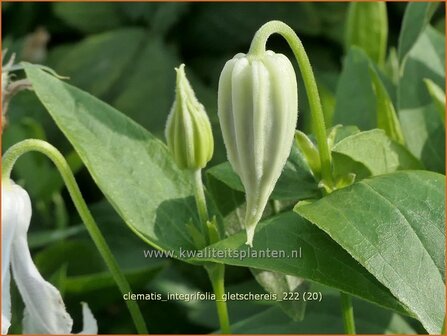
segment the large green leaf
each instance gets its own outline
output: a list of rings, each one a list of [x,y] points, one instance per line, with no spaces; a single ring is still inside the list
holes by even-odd
[[[445,172],[445,127],[425,85],[424,79],[430,79],[444,90],[445,86],[445,37],[431,27],[427,27],[418,39],[406,57],[398,87],[398,112],[407,146],[412,153],[421,160],[427,169],[439,172]]]
[[[118,213],[135,233],[150,244],[161,249],[176,250],[182,247],[186,249],[194,247],[184,227],[191,218],[196,219],[196,212],[191,181],[187,173],[178,169],[174,163],[165,145],[141,127],[114,109],[90,95],[59,80],[31,65],[26,63],[25,71],[32,84],[37,95],[80,156],[97,184]]]
[[[398,47],[398,57],[401,62],[410,50],[424,29],[429,23],[432,16],[440,4],[437,2],[409,2],[406,9],[399,38]]]
[[[335,192],[311,204],[296,207],[296,211],[326,232],[384,285],[417,316],[429,333],[439,333],[444,316],[445,298],[445,287],[444,283],[445,269],[445,177],[435,173],[421,171],[415,172],[409,171],[384,175],[364,180],[349,187]]]
[[[239,233],[217,243],[203,251],[203,255],[197,255],[196,259],[249,267],[277,272],[302,277],[332,287],[394,310],[405,313],[406,309],[393,297],[389,291],[361,266],[344,250],[332,240],[329,236],[306,220],[292,212],[286,212],[262,222],[258,225],[254,241],[254,249],[250,249],[245,243],[246,237],[244,232]],[[263,253],[268,250],[280,254],[277,258],[250,254],[259,252]],[[223,251],[211,254],[206,251]],[[218,257],[220,253],[224,254],[222,258]]]
[[[317,183],[315,181],[300,152],[293,145],[289,158],[271,196],[272,199],[289,200],[298,200],[318,197],[320,194]],[[206,172],[210,175],[224,183],[233,189],[243,192],[244,189],[239,177],[233,170],[229,162],[225,162],[210,169]]]
[[[422,169],[421,163],[410,154],[406,148],[388,138],[383,130],[377,129],[358,133],[345,138],[336,144],[332,149],[332,151],[349,157],[353,160],[364,165],[371,172],[371,176],[393,172],[399,169]]]

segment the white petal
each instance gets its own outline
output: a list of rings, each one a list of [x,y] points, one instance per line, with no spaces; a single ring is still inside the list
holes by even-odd
[[[78,334],[92,334],[94,335],[98,333],[98,329],[97,322],[92,313],[90,309],[86,303],[82,302],[83,320],[83,330]]]
[[[11,316],[10,276],[11,253],[14,234],[19,216],[22,211],[21,203],[20,201],[24,195],[23,194],[23,189],[16,185],[10,180],[2,181],[2,213],[1,235],[2,239],[2,334],[6,334],[10,326]]]
[[[10,271],[8,267],[6,274],[3,276],[2,274],[2,311],[1,324],[2,326],[1,331],[2,335],[4,335],[8,333],[9,328],[11,324],[11,307],[10,284]]]
[[[10,266],[11,251],[14,234],[17,223],[20,210],[21,189],[10,181],[2,181],[2,219],[2,226],[1,230],[2,240],[2,283],[7,271]]]
[[[70,334],[72,326],[72,319],[66,311],[62,298],[58,290],[41,276],[32,260],[27,241],[27,232],[29,227],[31,215],[31,203],[28,194],[21,188],[17,186],[20,190],[18,203],[19,209],[12,249],[11,260],[14,278],[23,300],[25,304],[25,310],[23,324],[23,333],[58,334]]]
[[[20,237],[14,243],[12,260],[13,274],[18,288],[25,304],[25,309],[23,321],[23,333],[44,334],[70,334],[73,322],[66,310],[61,296],[58,290],[51,284],[43,279],[32,261],[30,253],[27,245],[26,238]]]

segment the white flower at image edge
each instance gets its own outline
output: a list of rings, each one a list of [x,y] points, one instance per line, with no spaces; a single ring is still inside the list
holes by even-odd
[[[16,284],[25,305],[23,321],[23,333],[44,334],[70,334],[72,330],[73,320],[67,312],[59,290],[44,279],[37,269],[32,259],[27,240],[27,233],[30,223],[32,211],[30,198],[26,191],[12,181],[2,181],[2,270],[2,334],[7,334],[11,321],[11,296],[10,292],[11,270]],[[86,303],[82,303],[84,325],[81,334],[97,334],[97,323]]]

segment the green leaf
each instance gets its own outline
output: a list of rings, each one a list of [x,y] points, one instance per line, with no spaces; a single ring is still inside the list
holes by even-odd
[[[207,189],[211,194],[219,212],[223,218],[224,226],[224,231],[227,236],[232,235],[240,231],[245,229],[244,225],[245,211],[245,195],[241,192],[231,188],[210,174],[208,169],[206,176],[207,178]]]
[[[119,3],[120,9],[126,17],[127,17],[134,23],[138,23],[142,22],[149,26],[152,32],[159,34],[165,34],[179,21],[183,14],[187,11],[191,4],[184,2],[170,2],[162,3],[140,2],[138,3]]]
[[[56,71],[62,75],[70,77],[68,82],[97,96],[105,95],[111,88],[121,77],[128,67],[143,42],[146,33],[141,29],[122,29],[90,36],[70,48],[59,57],[55,62],[54,66]],[[125,48],[122,47],[122,40],[126,41]],[[73,5],[86,5],[77,3]],[[66,4],[62,4],[64,9]]]
[[[369,69],[370,61],[361,49],[353,47],[349,52],[343,63],[343,69],[340,76],[336,92],[336,102],[333,120],[333,124],[354,125],[363,130],[371,129],[376,126],[376,113],[375,96],[370,78]]]
[[[239,233],[217,243],[202,251],[202,255],[197,256],[197,260],[204,261],[204,260],[271,271],[300,277],[329,286],[399,312],[406,313],[406,309],[396,300],[386,288],[382,285],[326,234],[315,226],[292,212],[286,212],[261,222],[258,226],[254,240],[254,249],[250,249],[245,243],[246,239],[245,232]],[[259,255],[259,253],[266,253],[267,249],[278,253],[277,258]],[[206,253],[211,250],[216,251],[214,256]],[[223,258],[216,257],[221,253],[225,254]],[[248,253],[258,253],[258,255],[250,254]],[[231,256],[227,251],[232,251]]]
[[[146,40],[128,72],[124,76],[114,92],[109,92],[107,99],[114,106],[137,122],[145,127],[154,134],[164,138],[163,132],[168,114],[174,101],[175,85],[175,73],[174,68],[179,66],[181,62],[173,49],[168,47],[160,38],[154,35],[150,35]]]
[[[335,192],[311,204],[298,207],[294,210],[327,233],[385,286],[416,315],[429,333],[439,333],[445,313],[445,287],[444,283],[445,269],[445,177],[435,173],[419,171],[421,172],[399,172],[364,180],[349,187]]]
[[[445,37],[430,27],[426,28],[406,57],[398,87],[398,113],[407,146],[414,156],[421,160],[427,169],[443,173],[445,169],[445,127],[439,114],[425,85],[424,80],[429,79],[444,90],[445,86]]]
[[[276,294],[278,298],[282,298],[285,293],[299,293],[300,296],[304,295],[303,293],[309,289],[309,284],[303,279],[299,277],[263,270],[251,269],[251,271],[257,281],[267,292]],[[278,303],[280,307],[292,320],[297,321],[303,320],[305,316],[306,306],[306,301],[302,300],[283,300]]]
[[[368,131],[361,132],[345,138],[336,144],[332,149],[332,151],[349,157],[353,160],[364,165],[370,171],[372,175],[378,175],[393,172],[399,169],[422,169],[421,163],[410,154],[406,148],[388,138],[383,130],[376,129]]]
[[[184,43],[197,52],[203,50],[209,53],[211,51],[228,52],[228,50],[236,51],[239,47],[249,43],[254,33],[261,25],[270,20],[275,19],[289,23],[294,30],[301,33],[315,35],[322,31],[322,20],[319,15],[318,10],[314,4],[308,3],[261,3],[257,4],[245,3],[203,3],[198,9],[193,19],[192,16],[185,25],[185,29],[183,37]],[[225,21],[225,25],[221,24]],[[200,35],[200,39],[196,38]]]
[[[130,228],[141,238],[153,246],[165,250],[191,249],[193,246],[185,228],[186,223],[191,219],[198,221],[194,203],[193,190],[189,174],[176,168],[165,145],[141,127],[111,107],[90,95],[63,82],[29,64],[25,64],[25,70],[37,95],[54,119],[56,123],[72,144],[85,164],[93,178],[108,200]]]
[[[327,127],[331,126],[333,123],[333,117],[335,106],[336,101],[335,100],[335,92],[334,92],[323,84],[324,83],[319,82],[318,89],[324,115],[325,122]]]
[[[163,133],[167,116],[174,101],[175,85],[175,73],[174,68],[179,66],[181,62],[175,49],[169,46],[157,35],[138,28],[124,28],[91,36],[72,46],[64,46],[56,50],[51,56],[52,64],[59,73],[70,77],[68,82],[94,95],[115,107],[159,137],[163,137]],[[208,89],[191,74],[193,85],[200,101],[205,95],[204,106],[212,106],[215,100],[215,94],[209,100]],[[126,41],[124,48],[122,42]]]
[[[437,2],[409,2],[404,15],[403,21],[398,43],[398,53],[399,61],[402,62],[404,58],[413,46],[425,28],[429,23],[431,18],[440,4]]]
[[[294,146],[292,146],[291,153],[280,177],[271,196],[272,199],[285,200],[298,200],[308,198],[314,198],[320,195],[317,184],[314,179],[301,154]],[[225,162],[209,169],[207,173],[224,183],[231,188],[238,191],[244,192],[244,189],[238,175],[233,170],[229,162]]]
[[[445,21],[445,17],[440,17],[433,23],[433,27],[442,34],[445,35],[445,27],[446,29]]]
[[[351,158],[350,156],[336,152],[332,152],[333,164],[333,176],[343,180],[353,178],[350,174],[354,174],[354,181],[358,181],[368,177],[372,175],[371,171],[362,163]],[[334,188],[330,188],[330,192],[331,190]]]
[[[289,319],[281,310],[276,307],[271,308],[236,323],[232,327],[232,332],[239,334],[261,334],[270,333],[275,334],[279,333],[284,334],[344,334],[345,332],[342,319],[339,299],[337,295],[327,295],[323,294],[323,298],[322,302],[309,302],[306,317],[302,322],[295,322]],[[355,314],[356,331],[360,334],[414,334],[416,333],[402,317],[397,314],[387,311],[363,301],[354,299],[353,303]]]
[[[431,80],[429,79],[425,79],[424,81],[429,92],[440,116],[444,124],[445,124],[446,102],[446,98],[445,91],[442,89]]]
[[[85,33],[96,33],[112,29],[120,26],[123,22],[123,16],[120,12],[119,3],[108,3],[98,2],[94,3],[90,2],[88,3],[76,2],[74,3],[54,3],[53,6],[55,14],[62,20],[69,25]]]
[[[332,151],[332,147],[345,138],[355,134],[359,133],[360,131],[357,126],[343,126],[339,124],[331,128],[328,133],[327,139],[329,147]]]
[[[355,125],[362,130],[372,129],[378,127],[377,104],[376,93],[374,89],[374,78],[371,77],[371,71],[375,71],[391,103],[395,101],[395,86],[390,78],[385,76],[375,63],[372,62],[363,50],[354,46],[350,50],[343,63],[343,69],[338,82],[336,93],[336,102],[334,114],[334,124],[351,125]]]

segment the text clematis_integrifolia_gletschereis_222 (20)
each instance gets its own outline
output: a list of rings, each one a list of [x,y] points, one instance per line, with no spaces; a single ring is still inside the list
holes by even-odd
[[[2,334],[7,334],[11,323],[11,295],[10,291],[11,271],[15,282],[25,305],[22,327],[22,333],[45,334],[68,334],[72,333],[73,320],[67,312],[59,290],[44,279],[33,262],[28,244],[27,237],[32,211],[31,203],[28,193],[21,187],[10,180],[2,181],[1,199],[2,207],[2,319]],[[97,334],[98,329],[96,320],[86,303],[82,303],[84,325],[81,334]]]

